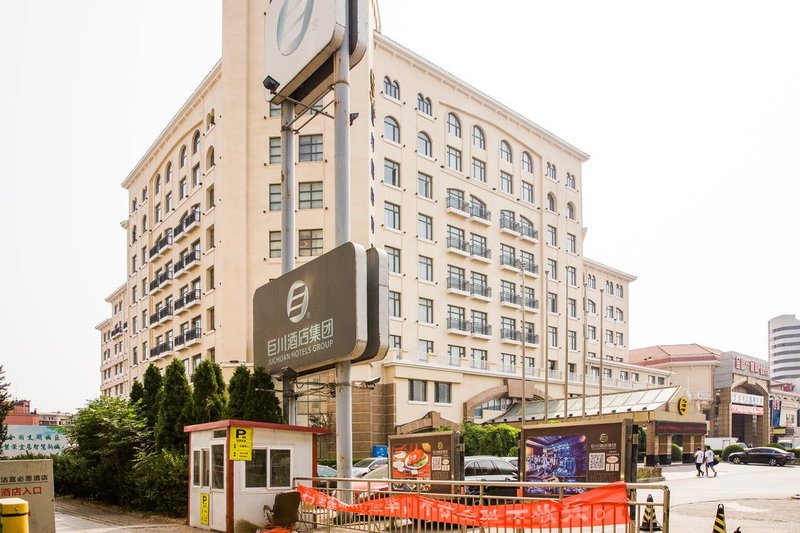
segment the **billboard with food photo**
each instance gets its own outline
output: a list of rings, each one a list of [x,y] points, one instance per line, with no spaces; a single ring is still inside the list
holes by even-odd
[[[429,433],[389,436],[389,447],[390,479],[397,480],[421,480],[444,481],[461,480],[463,476],[463,457],[460,444],[460,434],[456,432],[435,432]],[[419,489],[426,492],[450,492],[451,487],[443,485],[427,484],[422,484]],[[412,488],[416,490],[416,484]]]

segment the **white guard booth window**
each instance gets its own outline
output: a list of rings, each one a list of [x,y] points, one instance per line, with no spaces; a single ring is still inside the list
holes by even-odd
[[[189,520],[191,526],[207,530],[233,532],[235,523],[240,519],[259,525],[267,525],[263,510],[264,505],[273,505],[276,494],[293,489],[293,478],[314,476],[316,471],[316,436],[328,431],[316,428],[236,420],[224,420],[215,422],[185,427],[184,431],[189,434],[190,461]]]

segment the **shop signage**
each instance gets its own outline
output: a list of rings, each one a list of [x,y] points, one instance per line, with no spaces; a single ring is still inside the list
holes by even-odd
[[[764,398],[759,395],[748,394],[733,392],[732,395],[732,402],[736,404],[747,405],[760,406],[764,406]]]
[[[286,366],[300,373],[308,373],[330,366],[339,361],[351,360],[363,356],[368,336],[367,307],[367,279],[366,252],[362,246],[352,243],[346,243],[256,289],[253,299],[253,337],[254,363],[272,374],[279,374]]]
[[[253,432],[252,428],[240,427],[230,427],[229,459],[236,461],[252,461],[252,448]]]
[[[21,498],[29,503],[30,517],[29,526],[31,532],[52,533],[56,532],[55,521],[53,464],[52,459],[22,460],[17,459],[0,461],[0,499],[11,498]],[[4,530],[0,525],[0,531]]]
[[[7,439],[2,444],[2,455],[6,457],[14,457],[28,454],[53,455],[61,453],[69,445],[63,426],[39,426],[17,425],[8,425]]]
[[[780,421],[782,401],[776,398],[771,398],[770,400],[771,418],[770,422],[772,427],[776,427],[780,426]]]
[[[707,431],[707,425],[703,422],[681,422],[663,421],[655,420],[655,434],[660,435],[672,434],[695,435],[705,435]]]
[[[463,479],[463,456],[460,445],[460,432],[433,432],[417,434],[389,436],[389,478],[393,480],[408,480],[455,481]],[[453,487],[442,484],[422,484],[412,486],[415,492],[418,488],[423,492],[452,492]]]
[[[681,397],[678,402],[678,411],[680,415],[685,415],[687,411],[688,407],[688,401],[686,397]]]
[[[732,414],[758,415],[763,415],[764,411],[763,407],[747,405],[731,404],[730,409]]]
[[[743,370],[759,376],[769,378],[770,375],[768,366],[753,360],[751,360],[736,356],[734,360],[734,370]]]

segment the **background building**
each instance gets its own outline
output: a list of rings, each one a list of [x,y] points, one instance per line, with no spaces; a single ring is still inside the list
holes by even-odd
[[[796,389],[800,391],[800,321],[793,315],[780,315],[770,320],[768,324],[769,336],[769,345],[768,349],[770,370],[772,379],[781,382],[792,383]]]
[[[584,378],[591,393],[603,378],[607,392],[663,384],[670,372],[636,367],[628,363],[628,285],[635,277],[583,257],[582,165],[589,155],[381,34],[377,3],[371,3],[371,34],[366,57],[351,73],[351,108],[359,117],[352,126],[351,194],[352,241],[386,249],[390,258],[390,353],[385,360],[353,367],[353,379],[382,378],[374,391],[354,391],[354,455],[368,455],[371,444],[385,444],[387,434],[490,419],[520,398],[523,365],[529,381],[527,395],[542,399],[546,372],[551,398],[581,394]],[[223,0],[222,57],[121,184],[129,192],[129,212],[122,224],[128,239],[128,279],[108,299],[115,313],[101,324],[103,394],[125,395],[151,362],[162,368],[174,358],[182,359],[190,375],[203,357],[218,362],[228,377],[239,364],[252,365],[252,297],[257,288],[280,274],[281,253],[293,253],[300,264],[334,247],[333,122],[309,110],[297,138],[297,250],[283,250],[280,235],[280,110],[266,102],[264,87],[264,2]],[[328,397],[304,396],[298,408],[301,423],[331,424]],[[600,376],[599,358],[604,357],[604,376]]]

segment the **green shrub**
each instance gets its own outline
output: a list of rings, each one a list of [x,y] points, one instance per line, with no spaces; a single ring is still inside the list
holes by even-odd
[[[189,476],[188,467],[188,455],[179,451],[167,450],[162,450],[157,453],[147,454],[140,451],[134,462],[131,479],[135,488],[132,504],[138,509],[178,517],[185,517],[187,513],[187,489]]]
[[[651,467],[645,466],[641,466],[637,468],[637,481],[646,481],[650,479],[656,478],[660,478],[662,475],[662,468],[660,465]]]
[[[796,458],[800,459],[800,448],[794,448],[789,450],[790,451],[794,453],[795,457]]]
[[[744,451],[744,449],[741,445],[737,444],[733,444],[724,448],[720,457],[722,461],[727,461],[728,457],[731,453]]]
[[[672,461],[682,461],[683,456],[683,452],[682,448],[678,445],[674,443],[672,443],[671,453],[671,457]]]
[[[73,452],[72,450],[68,450],[60,454],[52,457],[53,461],[54,489],[57,495],[72,495],[80,497],[91,497],[97,492],[97,481],[94,477],[94,470],[90,467],[89,462],[86,457]]]
[[[317,462],[319,465],[323,465],[328,466],[335,469],[336,467],[336,459],[318,459]]]
[[[781,450],[785,450],[786,449],[782,444],[776,443],[770,443],[766,445],[765,446],[765,447],[776,448]]]

